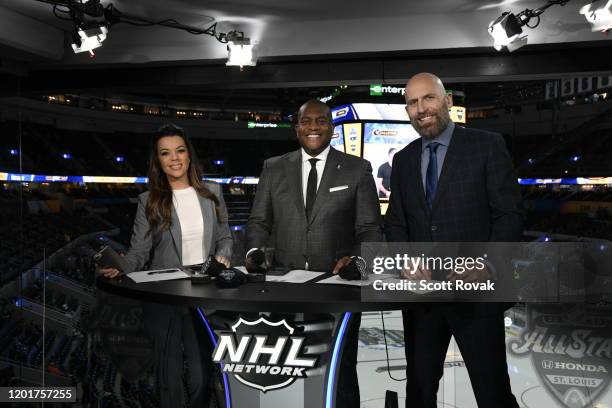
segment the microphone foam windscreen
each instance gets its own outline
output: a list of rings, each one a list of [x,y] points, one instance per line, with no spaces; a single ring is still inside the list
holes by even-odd
[[[339,274],[342,279],[349,280],[361,280],[361,275],[356,264],[352,259],[351,262],[343,267],[339,270]]]
[[[248,254],[246,265],[246,268],[249,273],[266,273],[265,260],[265,252],[259,249],[257,249]]]
[[[249,254],[249,256],[252,260],[254,264],[259,265],[264,264],[265,262],[265,254],[262,250],[258,249],[256,249]]]

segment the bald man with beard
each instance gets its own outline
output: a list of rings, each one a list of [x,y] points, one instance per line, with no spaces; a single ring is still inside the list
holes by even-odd
[[[390,201],[385,220],[385,231],[388,242],[507,242],[520,241],[523,227],[522,201],[515,173],[502,136],[495,133],[461,127],[451,121],[449,115],[452,99],[437,76],[429,73],[421,73],[412,77],[405,87],[406,108],[413,127],[422,136],[394,155]],[[443,374],[443,365],[450,340],[454,336],[465,362],[479,408],[519,408],[512,393],[507,370],[503,316],[506,305],[491,303],[427,303],[403,311],[407,377],[406,408],[436,408],[439,382]],[[485,268],[462,273],[461,279],[465,281],[485,281],[492,272]],[[403,271],[405,279],[432,279],[432,272],[427,270]],[[458,276],[453,273],[441,279],[457,280]]]

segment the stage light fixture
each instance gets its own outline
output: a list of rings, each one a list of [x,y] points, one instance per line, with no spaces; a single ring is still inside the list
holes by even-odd
[[[592,26],[592,31],[599,31],[606,32],[612,29],[612,0],[596,0],[584,6],[580,9],[579,13],[584,15],[587,20]]]
[[[73,39],[72,48],[75,53],[89,52],[92,57],[95,55],[93,50],[101,47],[103,42],[106,38],[108,33],[108,28],[103,25],[97,26],[88,29],[80,27],[75,27],[75,31],[73,35]]]
[[[523,32],[520,21],[513,13],[506,12],[490,23],[488,29],[489,34],[494,38],[494,48],[499,51],[505,46],[511,52],[519,48],[527,43],[527,35],[520,36]]]
[[[256,62],[253,57],[253,45],[247,44],[235,44],[231,41],[228,45],[228,60],[226,63],[227,66],[255,66]]]
[[[256,66],[256,60],[253,48],[254,47],[249,38],[245,38],[243,32],[231,31],[227,36],[228,61],[226,63],[227,66],[240,66],[241,68],[244,66]]]
[[[499,17],[488,24],[488,32],[494,40],[494,47],[498,52],[505,46],[510,53],[527,44],[527,34],[521,36],[523,33],[522,27],[526,26],[533,29],[539,25],[540,21],[540,15],[548,8],[554,5],[564,5],[571,0],[550,0],[544,5],[535,9],[527,9],[515,15],[509,12],[505,12]],[[530,21],[535,18],[538,20],[533,25],[529,25]]]

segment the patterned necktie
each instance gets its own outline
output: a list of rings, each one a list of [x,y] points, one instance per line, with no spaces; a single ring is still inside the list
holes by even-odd
[[[306,195],[306,215],[309,220],[316,197],[317,191],[317,176],[316,163],[320,159],[312,158],[308,160],[311,164],[311,168],[308,177]]]
[[[429,162],[427,167],[426,178],[426,201],[429,208],[431,211],[437,188],[438,176],[437,154],[436,151],[440,144],[441,143],[433,142],[426,146],[429,150]]]

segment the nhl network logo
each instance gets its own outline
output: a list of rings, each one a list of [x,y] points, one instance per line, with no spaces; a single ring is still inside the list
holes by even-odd
[[[264,392],[289,386],[297,379],[306,377],[306,370],[315,367],[318,358],[305,358],[302,354],[306,337],[294,335],[295,329],[284,320],[272,322],[263,317],[253,321],[248,321],[241,318],[231,326],[232,332],[221,333],[216,347],[213,353],[213,361],[223,363],[223,372],[233,373],[236,379],[246,385]]]

